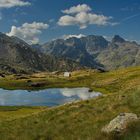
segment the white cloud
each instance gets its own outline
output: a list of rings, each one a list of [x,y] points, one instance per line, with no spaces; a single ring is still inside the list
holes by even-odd
[[[66,40],[67,39],[75,37],[76,38],[81,38],[86,36],[82,34],[78,34],[80,35],[63,35],[62,38]]]
[[[99,25],[105,26],[106,25],[112,24],[112,25],[114,24],[108,21],[112,18],[111,17],[107,17],[103,15],[92,14],[90,13],[81,12],[75,15],[76,16],[71,16],[67,15],[63,16],[59,19],[58,24],[61,26],[78,25],[80,28],[81,29],[88,28],[86,27],[90,24]]]
[[[42,33],[42,30],[46,29],[50,26],[47,24],[45,24],[41,22],[36,23],[38,22],[34,22],[32,23],[25,23],[20,27],[13,26],[11,27],[11,31],[8,33],[6,34],[9,36],[16,36],[24,40],[28,43],[31,44],[35,44],[39,42],[39,40],[38,35]]]
[[[70,9],[62,10],[63,13],[68,14],[72,14],[82,12],[87,12],[91,11],[91,9],[88,5],[84,4],[80,5],[79,3],[79,5],[71,7]]]
[[[67,10],[64,10],[63,13],[69,14],[67,15],[65,15],[61,17],[60,18],[58,22],[58,25],[62,26],[66,26],[75,25],[79,26],[81,30],[82,29],[87,28],[88,25],[98,25],[100,26],[111,25],[113,26],[117,24],[118,23],[111,22],[112,17],[108,16],[105,16],[101,14],[90,13],[91,9],[88,5],[82,4],[84,5],[81,5],[75,6]],[[72,15],[68,15],[70,14],[74,14]]]
[[[73,25],[77,24],[77,19],[76,21],[75,17],[67,15],[64,16],[63,16],[59,19],[58,23],[60,26],[64,26]]]
[[[9,8],[17,6],[21,6],[19,7],[23,6],[27,6],[31,4],[30,2],[26,2],[22,0],[0,0],[0,8]]]

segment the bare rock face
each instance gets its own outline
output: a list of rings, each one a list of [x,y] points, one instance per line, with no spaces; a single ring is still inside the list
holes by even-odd
[[[134,122],[135,121],[139,120],[138,119],[137,115],[132,113],[121,113],[120,115],[115,118],[107,125],[102,129],[102,132],[107,133],[115,132],[118,133],[123,133],[129,124]]]
[[[22,74],[38,72],[43,71],[71,71],[76,70],[83,69],[83,66],[82,66],[78,63],[72,60],[59,57],[59,58],[54,57],[56,56],[50,55],[46,55],[39,51],[39,46],[37,45],[32,46],[28,44],[24,41],[16,37],[10,37],[5,34],[0,33],[0,72],[7,73],[12,73],[17,74],[21,73]]]
[[[52,55],[58,57],[68,58],[80,63],[81,64],[90,68],[94,68],[99,69],[101,68],[108,71],[110,70],[114,70],[119,68],[123,68],[131,66],[139,66],[140,64],[140,45],[133,41],[128,41],[124,39],[118,35],[115,35],[112,40],[113,41],[107,41],[104,37],[100,36],[90,35],[89,36],[85,36],[80,38],[73,37],[66,39],[57,39],[40,46],[42,52],[43,52],[48,55]]]

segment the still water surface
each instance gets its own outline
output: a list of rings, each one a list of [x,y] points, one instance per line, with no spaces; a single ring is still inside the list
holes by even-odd
[[[18,90],[8,90],[0,89],[0,106],[23,106],[54,106],[61,105],[66,103],[73,102],[79,100],[85,100],[90,98],[94,98],[103,95],[99,92],[89,92],[89,88],[50,88],[52,89],[48,89],[36,91]]]

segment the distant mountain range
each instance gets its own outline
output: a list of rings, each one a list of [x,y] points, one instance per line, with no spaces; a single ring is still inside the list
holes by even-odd
[[[41,49],[43,53],[47,54],[51,54],[58,57],[62,57],[71,59],[79,63],[84,66],[95,68],[101,67],[106,70],[111,70],[120,68],[124,67],[140,65],[140,45],[135,42],[126,41],[126,40],[117,35],[114,36],[111,41],[106,40],[105,38],[101,36],[90,35],[84,37],[78,38],[74,37],[66,39],[58,39],[47,43],[41,46]]]
[[[22,40],[16,37],[8,37],[7,35],[0,33],[0,72],[15,73],[26,73],[30,72],[49,71],[53,71],[60,70],[62,71],[69,70],[67,71],[79,69],[82,67],[80,65],[72,60],[71,60],[64,58],[56,58],[55,56],[49,55],[44,54],[35,48],[32,47]]]
[[[106,40],[104,37],[91,35],[79,38],[73,37],[65,39],[59,39],[46,43],[42,45],[37,44],[35,45],[29,45],[24,41],[16,37],[10,37],[0,32],[0,71],[4,72],[15,73],[37,72],[42,71],[70,71],[80,69],[85,67],[106,70],[110,70],[117,69],[123,67],[133,66],[140,65],[140,46],[135,42],[126,41],[126,40],[117,35],[115,35],[111,41]]]

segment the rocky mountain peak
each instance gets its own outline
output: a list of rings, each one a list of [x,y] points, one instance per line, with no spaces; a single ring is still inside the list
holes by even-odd
[[[115,35],[112,40],[113,43],[124,43],[125,41],[123,38],[118,35]]]

